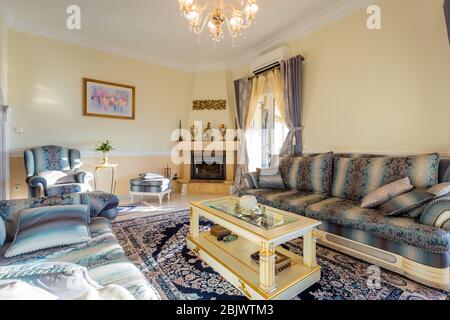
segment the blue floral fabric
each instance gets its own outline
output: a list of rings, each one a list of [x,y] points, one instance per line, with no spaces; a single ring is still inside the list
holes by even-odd
[[[422,224],[415,219],[407,217],[389,217],[382,215],[379,211],[371,209],[364,209],[360,207],[359,203],[349,200],[337,198],[330,198],[318,203],[308,206],[305,212],[306,216],[311,218],[346,227],[349,227],[368,232],[379,237],[390,240],[407,244],[421,249],[428,252],[449,254],[450,250],[450,233],[442,229]]]
[[[61,195],[74,193],[78,193],[82,191],[82,186],[79,184],[66,184],[62,185],[56,185],[49,187],[48,188],[48,196],[52,197],[53,196],[57,196]]]
[[[302,213],[305,208],[309,205],[318,202],[327,198],[329,195],[321,193],[316,193],[297,191],[275,191],[271,189],[246,189],[241,192],[242,195],[252,195],[256,197],[259,202],[278,209],[286,210],[298,213]]]
[[[327,153],[312,157],[281,157],[279,169],[285,185],[287,189],[320,193],[330,193],[332,175],[333,153]]]
[[[403,178],[409,177],[413,185],[418,189],[426,189],[438,183],[438,178],[439,162],[440,158],[438,154],[417,156],[388,158],[390,157],[376,158],[356,158],[335,157],[333,167],[334,172],[333,177],[332,196],[335,197],[358,201],[365,197],[366,195],[382,186]]]
[[[121,285],[131,292],[138,300],[146,300],[159,299],[159,295],[148,282],[138,268],[131,263],[126,257],[125,253],[118,240],[113,234],[109,220],[102,218],[95,218],[89,227],[89,231],[91,235],[91,240],[86,243],[73,245],[61,248],[55,248],[43,250],[36,252],[9,259],[4,257],[4,253],[8,248],[7,244],[0,252],[0,266],[7,266],[40,262],[62,262],[75,264],[87,268],[90,277],[103,286],[114,284]]]
[[[118,196],[101,192],[93,192],[91,193],[82,193],[78,194],[74,193],[49,197],[35,198],[20,200],[0,201],[0,216],[4,221],[6,227],[7,241],[12,241],[17,228],[18,215],[22,210],[31,208],[51,206],[76,205],[84,204],[89,205],[91,217],[104,217],[112,220],[115,219],[118,213],[117,209],[119,202]]]

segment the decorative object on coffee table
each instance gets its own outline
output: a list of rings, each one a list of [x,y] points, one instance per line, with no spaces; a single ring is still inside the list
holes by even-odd
[[[109,157],[109,153],[114,150],[115,150],[112,146],[110,141],[108,140],[105,141],[100,143],[95,150],[103,153],[102,164],[103,165],[108,165]]]
[[[231,235],[232,232],[225,228],[219,225],[215,225],[211,228],[210,232],[212,236],[216,237],[218,241],[222,241],[224,237]]]
[[[292,260],[288,257],[278,252],[276,252],[276,259],[275,274],[277,275],[282,272],[290,268],[292,264]],[[258,264],[260,264],[260,252],[255,253],[251,255],[252,260],[256,262]]]
[[[115,195],[117,184],[118,173],[117,169],[119,165],[117,164],[112,164],[106,163],[104,164],[98,165],[95,167],[94,176],[94,189],[99,192],[98,187],[98,175],[100,171],[105,170],[110,170],[111,172],[111,180],[110,191],[107,191]]]

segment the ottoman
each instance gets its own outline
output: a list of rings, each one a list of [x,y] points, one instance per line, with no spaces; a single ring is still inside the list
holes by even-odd
[[[172,189],[170,180],[160,176],[153,175],[151,179],[146,179],[144,174],[140,178],[132,179],[130,182],[130,189],[131,201],[134,201],[134,196],[140,196],[144,199],[144,196],[151,196],[158,197],[160,205],[162,205],[163,199],[166,194],[169,201],[170,199]]]

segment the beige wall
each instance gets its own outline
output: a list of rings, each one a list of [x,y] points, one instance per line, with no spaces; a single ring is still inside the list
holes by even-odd
[[[234,92],[230,92],[228,87],[231,74],[229,71],[209,71],[207,72],[199,72],[194,75],[192,100],[227,100],[227,109],[223,111],[195,111],[190,108],[188,119],[188,128],[195,121],[201,121],[206,125],[210,121],[214,128],[218,128],[221,124],[225,124],[230,128],[234,128]]]
[[[234,101],[227,86],[232,73],[224,71],[203,72],[193,75],[97,51],[11,30],[9,30],[9,70],[10,102],[14,107],[11,144],[14,153],[11,159],[11,198],[21,198],[27,195],[23,159],[20,155],[22,150],[35,146],[53,144],[76,148],[88,153],[83,158],[85,171],[92,172],[95,164],[101,160],[92,156],[92,151],[99,140],[110,139],[117,151],[112,153],[112,161],[119,164],[118,194],[127,194],[129,190],[129,180],[142,172],[150,171],[162,174],[164,166],[168,164],[172,167],[174,173],[179,171],[179,167],[171,164],[170,152],[175,143],[170,141],[170,135],[177,127],[181,119],[186,128],[194,121],[212,122],[215,127],[223,122],[232,128],[234,121]],[[136,86],[136,121],[82,117],[82,84],[80,80],[84,77],[127,84]],[[229,101],[226,111],[192,111],[192,99],[224,99]],[[15,134],[16,128],[24,128],[24,134]]]
[[[174,144],[170,140],[171,132],[178,127],[178,120],[186,120],[192,95],[192,75],[141,62],[10,30],[9,35],[9,101],[14,107],[12,128],[24,128],[24,134],[12,133],[11,144],[13,151],[20,151],[30,147],[51,144],[77,148],[83,151],[92,151],[99,140],[112,139],[118,157],[111,159],[119,164],[119,193],[129,193],[129,178],[137,176],[140,172],[149,171],[163,173],[164,166],[170,163],[170,152]],[[82,117],[82,77],[87,77],[132,85],[136,86],[136,120],[132,121]],[[12,157],[11,162],[11,197],[19,198],[26,195],[25,175],[22,157]],[[92,171],[92,164],[100,162],[97,158],[84,157],[83,162],[87,164],[85,170]],[[16,185],[20,185],[21,190],[15,191]]]
[[[192,75],[96,51],[10,30],[9,35],[9,71],[10,104],[14,105],[13,126],[24,128],[24,135],[12,135],[12,148],[19,150],[32,146],[47,144],[61,144],[86,150],[93,150],[96,142],[103,139],[111,139],[118,151],[130,151],[151,152],[158,155],[169,153],[172,147],[170,136],[173,130],[177,128],[179,120],[186,118],[188,103],[191,97],[191,89]],[[82,77],[87,77],[136,86],[136,121],[82,117]]]
[[[3,103],[6,104],[7,102],[7,55],[8,35],[8,31],[4,21],[0,15],[0,89],[3,94]]]
[[[382,31],[369,31],[366,27],[367,16],[364,10],[347,17],[290,44],[293,54],[303,54],[307,59],[304,64],[303,87],[303,123],[306,128],[304,134],[305,149],[313,151],[336,151],[410,153],[435,152],[450,153],[450,52],[442,7],[442,0],[376,0],[382,10]],[[249,74],[248,67],[233,71],[233,79]]]

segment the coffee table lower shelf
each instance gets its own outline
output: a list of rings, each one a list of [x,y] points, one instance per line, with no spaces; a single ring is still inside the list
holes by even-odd
[[[217,272],[238,289],[250,300],[286,300],[291,299],[299,294],[320,280],[321,276],[321,270],[320,266],[311,268],[303,264],[303,257],[295,254],[281,247],[276,248],[277,251],[291,258],[292,262],[292,266],[288,269],[280,273],[276,277],[276,290],[269,293],[261,289],[259,285],[260,281],[260,268],[259,264],[252,260],[251,255],[259,250],[258,245],[241,237],[236,241],[228,243],[220,242],[208,232],[204,232],[197,237],[188,236],[187,241],[188,247],[197,254],[210,266]]]

